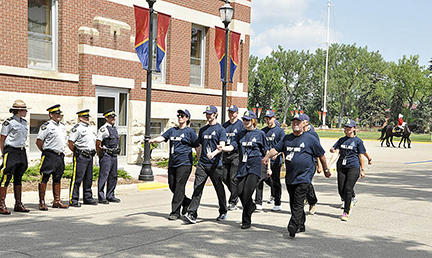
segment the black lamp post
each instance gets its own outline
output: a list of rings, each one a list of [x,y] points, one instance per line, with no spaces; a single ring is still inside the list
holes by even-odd
[[[228,26],[232,19],[234,11],[234,9],[228,2],[228,0],[226,0],[226,2],[224,6],[223,6],[219,9],[221,20],[224,23],[225,27],[225,70],[223,83],[222,88],[222,111],[221,122],[224,123],[226,118],[226,103],[227,93],[228,71],[228,37],[229,31]]]
[[[153,59],[153,13],[154,11],[153,6],[156,0],[147,0],[149,7],[149,42],[148,49],[149,47],[148,62],[147,78],[146,89],[146,117],[145,128],[144,159],[138,180],[149,181],[153,181],[154,177],[151,166],[150,155],[150,146],[149,142],[150,138],[150,134],[151,106],[151,89],[152,85]]]

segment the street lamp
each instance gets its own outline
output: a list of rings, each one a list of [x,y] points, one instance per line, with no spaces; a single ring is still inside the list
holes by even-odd
[[[150,155],[150,146],[149,142],[150,138],[150,133],[151,107],[151,91],[152,83],[153,61],[153,13],[154,11],[153,6],[156,0],[147,0],[149,7],[149,27],[148,62],[147,78],[146,87],[146,117],[145,128],[144,159],[140,173],[138,179],[145,181],[153,181],[154,177],[151,166]]]
[[[219,9],[221,20],[225,26],[225,67],[224,78],[222,88],[222,108],[221,112],[222,112],[221,122],[223,123],[225,122],[226,112],[227,85],[228,79],[228,35],[229,31],[228,26],[230,23],[232,19],[234,11],[234,8],[229,4],[228,0],[226,0],[226,3]]]

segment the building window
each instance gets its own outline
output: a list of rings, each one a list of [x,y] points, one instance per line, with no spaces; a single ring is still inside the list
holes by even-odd
[[[56,70],[57,66],[57,22],[58,18],[57,13],[57,0],[28,0],[28,67],[33,68],[51,70]]]
[[[190,78],[190,85],[193,86],[204,87],[204,80],[205,48],[205,28],[193,25],[191,31],[191,55]]]
[[[204,121],[195,121],[191,120],[190,126],[196,133],[198,136],[200,128],[204,126],[207,123]]]
[[[48,114],[30,114],[30,127],[29,138],[30,136],[29,143],[29,152],[31,153],[35,153],[39,154],[40,152],[35,143],[37,138],[40,126],[45,123],[45,122],[50,120],[50,118]]]
[[[152,119],[150,123],[150,137],[153,138],[162,135],[163,128],[164,124],[162,120],[160,120]],[[165,142],[159,143],[156,149],[163,150],[164,150],[165,146]]]
[[[166,54],[160,66],[161,71],[160,72],[156,71],[157,59],[157,24],[158,20],[157,18],[158,16],[156,11],[153,16],[153,59],[152,66],[154,70],[152,74],[152,76],[153,82],[163,84],[165,83],[166,74],[165,69],[166,71],[166,58],[167,60]],[[166,49],[165,49],[167,54],[168,50]]]

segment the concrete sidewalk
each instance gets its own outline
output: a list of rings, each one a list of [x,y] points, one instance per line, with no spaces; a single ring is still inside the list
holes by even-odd
[[[282,195],[282,212],[271,212],[272,205],[264,203],[264,211],[252,215],[252,228],[245,230],[240,229],[242,210],[230,211],[226,221],[217,222],[218,208],[215,192],[212,186],[205,187],[198,214],[198,224],[190,225],[181,220],[171,221],[166,219],[170,212],[172,195],[168,188],[141,191],[135,186],[117,186],[117,196],[123,201],[107,205],[85,206],[63,210],[49,208],[46,212],[37,210],[37,193],[24,193],[24,204],[32,211],[27,214],[12,212],[11,216],[0,216],[1,257],[242,257],[428,257],[432,257],[432,218],[428,215],[432,209],[432,177],[431,162],[432,145],[413,145],[412,149],[381,148],[378,143],[366,142],[367,149],[375,163],[367,169],[365,179],[359,180],[355,188],[359,200],[347,222],[343,222],[339,219],[341,212],[335,173],[329,180],[317,174],[313,181],[319,200],[316,214],[307,216],[306,233],[299,233],[293,240],[288,237],[286,226],[290,217],[288,195],[285,188]],[[329,149],[335,140],[323,140],[324,149]],[[13,195],[8,195],[7,200],[8,208],[13,209]],[[186,195],[191,196],[194,188],[186,187]],[[269,196],[269,188],[265,187],[264,198]]]

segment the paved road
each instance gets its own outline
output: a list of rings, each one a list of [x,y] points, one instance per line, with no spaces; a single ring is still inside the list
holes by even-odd
[[[342,212],[336,186],[336,174],[326,180],[322,174],[315,177],[314,182],[319,200],[316,214],[307,216],[306,233],[297,234],[295,240],[288,237],[286,226],[290,216],[287,191],[283,192],[283,212],[271,212],[272,205],[264,204],[264,211],[253,215],[253,227],[247,230],[240,229],[241,210],[231,211],[226,222],[216,222],[217,210],[217,200],[212,186],[206,186],[199,212],[199,222],[195,225],[186,224],[180,220],[169,222],[166,218],[170,210],[171,194],[167,188],[138,191],[137,186],[119,186],[117,196],[123,200],[120,204],[89,206],[65,210],[51,209],[47,212],[37,211],[37,193],[25,193],[24,199],[26,206],[33,210],[28,214],[13,213],[9,216],[0,216],[0,257],[204,257],[432,257],[432,220],[430,214],[432,207],[432,144],[413,144],[412,149],[380,148],[378,142],[365,142],[368,151],[373,158],[373,165],[367,169],[365,179],[359,181],[356,190],[359,200],[347,222],[340,221],[339,217]],[[322,139],[323,145],[327,151],[336,140]],[[6,200],[9,207],[13,206],[13,196],[9,195]],[[193,187],[187,187],[187,194],[192,195]],[[269,197],[269,192],[267,187],[263,197]],[[156,176],[161,182],[164,177]]]

